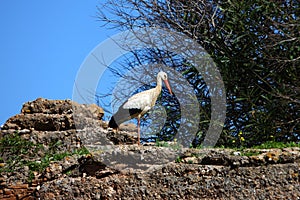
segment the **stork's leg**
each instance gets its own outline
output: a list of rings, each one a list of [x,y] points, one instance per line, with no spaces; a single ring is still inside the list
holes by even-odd
[[[137,118],[138,122],[138,128],[137,126],[138,130],[138,145],[140,145],[140,117]]]

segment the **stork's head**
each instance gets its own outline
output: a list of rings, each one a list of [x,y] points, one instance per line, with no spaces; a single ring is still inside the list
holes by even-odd
[[[166,73],[162,71],[160,71],[157,76],[157,77],[162,79],[164,82],[171,95],[172,95],[172,91],[168,81],[168,77]]]

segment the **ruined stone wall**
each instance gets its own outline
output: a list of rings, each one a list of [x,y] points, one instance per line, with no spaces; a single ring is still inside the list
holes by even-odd
[[[84,145],[78,133],[92,131],[98,133],[99,137],[116,147],[111,153],[117,155],[119,148],[126,152],[135,153],[144,157],[153,152],[169,153],[168,148],[152,145],[136,146],[136,134],[130,132],[135,131],[133,127],[125,131],[121,130],[118,134],[106,129],[105,123],[101,121],[103,110],[97,106],[80,105],[68,100],[49,100],[41,98],[24,104],[21,113],[9,119],[2,128],[0,137],[3,138],[9,135],[16,135],[18,142],[27,141],[31,146],[24,153],[12,148],[1,147],[0,174],[0,199],[129,199],[300,199],[300,148],[293,148],[237,151],[226,149],[186,149],[175,159],[165,164],[146,165],[146,169],[140,170],[128,166],[121,170],[112,165],[107,165],[91,152],[80,154]],[[83,117],[80,122],[81,126],[77,127],[72,114],[79,107]],[[84,124],[93,124],[93,128],[88,130],[84,128]],[[17,158],[15,163],[8,158]],[[11,154],[19,152],[19,157]],[[30,164],[37,165],[33,168]],[[45,159],[48,159],[45,166]]]

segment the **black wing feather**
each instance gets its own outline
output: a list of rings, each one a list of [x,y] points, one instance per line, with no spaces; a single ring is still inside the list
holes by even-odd
[[[128,109],[124,109],[123,107],[124,103],[112,117],[109,122],[108,126],[111,128],[118,128],[120,124],[124,122],[134,118],[138,116],[142,111],[141,109],[136,108]]]

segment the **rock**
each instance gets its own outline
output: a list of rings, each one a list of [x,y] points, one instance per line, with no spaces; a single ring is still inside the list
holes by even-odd
[[[185,149],[174,143],[165,143],[159,146],[155,143],[143,146],[137,146],[136,127],[132,124],[122,125],[118,133],[103,128],[102,118],[104,113],[102,109],[95,105],[83,105],[67,100],[49,100],[41,98],[24,104],[21,113],[8,119],[2,128],[0,138],[16,135],[15,139],[7,140],[17,146],[1,146],[0,177],[0,199],[161,199],[297,199],[300,195],[300,148],[294,148],[234,151],[229,149]],[[90,151],[84,155],[78,152],[85,146]]]
[[[104,110],[95,104],[90,104],[92,105],[88,105],[86,106],[87,110],[91,111],[90,112],[91,118],[95,118],[96,119],[101,120],[104,114]]]
[[[279,166],[264,166],[260,168],[252,167],[238,168],[230,171],[230,168],[222,166],[214,166],[170,163],[170,164],[160,169],[150,173],[142,174],[112,174],[108,176],[100,178],[94,177],[82,177],[72,178],[67,177],[47,182],[43,186],[38,192],[37,196],[43,199],[53,192],[60,194],[54,198],[60,199],[75,198],[74,193],[77,199],[145,199],[206,199],[267,199],[282,198],[295,199],[300,195],[299,183],[296,179],[287,184],[290,174],[293,170],[298,170],[299,165],[291,164],[287,166],[292,170],[289,173]],[[68,193],[59,193],[61,184],[69,184]],[[85,188],[83,193],[78,191],[78,188]],[[277,181],[279,180],[275,173],[279,173],[281,181]],[[238,192],[241,188],[243,192]]]
[[[97,120],[102,120],[102,118],[104,114],[104,110],[96,105],[96,104],[87,105],[85,104],[79,104],[75,102],[72,102],[73,109],[72,111],[74,118],[80,118],[82,117],[89,118]]]
[[[99,125],[104,113],[103,109],[94,104],[88,105],[83,105],[73,102],[70,100],[51,100],[40,98],[35,100],[24,104],[21,110],[21,114],[19,114],[7,120],[5,124],[3,125],[2,130],[7,130],[11,129],[16,130],[32,129],[40,131],[68,130],[70,129],[81,128],[87,125],[91,124],[95,124]]]
[[[26,130],[31,129],[39,131],[48,131],[65,130],[74,129],[75,125],[72,118],[72,115],[64,115],[54,114],[50,115],[41,113],[36,113],[29,115],[19,114],[13,117],[12,117],[4,124],[3,129],[6,130],[10,129],[19,130],[23,133],[25,132],[24,129]]]
[[[71,114],[72,112],[72,101],[70,100],[50,100],[42,98],[39,98],[35,100],[30,102],[25,103],[22,108],[21,111],[22,114],[45,113],[43,114]]]
[[[129,133],[126,131],[120,131],[116,132],[112,131],[109,131],[106,136],[111,141],[116,145],[121,144],[136,144],[137,142],[137,134],[135,133]]]
[[[120,131],[133,132],[137,133],[137,126],[135,124],[131,123],[124,123],[126,124],[121,124],[119,127],[119,129]]]

